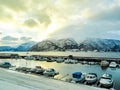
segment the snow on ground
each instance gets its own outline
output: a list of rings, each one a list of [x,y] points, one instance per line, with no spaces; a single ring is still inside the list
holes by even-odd
[[[90,86],[78,84],[75,84],[61,81],[48,78],[47,78],[43,76],[39,76],[27,74],[20,73],[18,72],[14,72],[9,70],[3,69],[0,68],[0,90],[106,90],[104,89],[98,88]]]
[[[26,87],[24,87],[20,86],[16,84],[14,84],[4,81],[0,80],[0,90],[34,90]]]

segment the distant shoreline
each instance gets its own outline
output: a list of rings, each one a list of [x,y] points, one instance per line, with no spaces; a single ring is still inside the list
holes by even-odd
[[[17,57],[18,56],[22,58],[23,58],[29,55],[37,56],[50,57],[62,57],[66,58],[70,55],[71,55],[75,58],[73,59],[82,60],[91,61],[89,60],[98,61],[104,60],[115,61],[120,61],[120,53],[118,52],[68,52],[70,51],[66,52],[61,52],[53,51],[55,52],[48,51],[50,52],[0,52],[0,58],[3,59],[7,59],[11,58],[11,56]]]

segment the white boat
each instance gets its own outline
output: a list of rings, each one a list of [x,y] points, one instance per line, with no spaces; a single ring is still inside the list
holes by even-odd
[[[106,73],[104,74],[103,75],[100,79],[99,82],[101,86],[107,87],[111,87],[113,85],[113,81],[112,76],[111,74]]]
[[[88,64],[88,62],[86,61],[82,61],[81,64]]]
[[[70,59],[66,59],[64,62],[67,64],[75,64],[79,62],[76,60]]]
[[[89,73],[87,74],[86,74],[85,78],[86,82],[90,84],[95,83],[98,79],[97,74],[93,73]]]
[[[103,61],[101,61],[100,64],[101,67],[105,67],[109,66],[109,62],[105,60]]]
[[[70,82],[76,82],[74,83],[83,82],[85,79],[85,74],[84,74],[80,72],[75,72],[73,73],[72,74],[72,81]]]
[[[96,65],[98,63],[94,62],[90,61],[92,62],[88,62],[89,65]]]
[[[58,63],[64,62],[64,59],[62,58],[57,58],[56,61]]]
[[[69,64],[70,62],[69,58],[68,60],[67,58],[64,62],[64,63]]]
[[[23,59],[30,60],[35,60],[35,57],[31,56],[27,56]]]
[[[114,68],[118,67],[118,64],[115,62],[111,62],[109,66],[109,67]]]
[[[79,62],[76,60],[71,60],[71,62],[69,63],[73,64],[77,64]]]
[[[54,76],[58,74],[60,74],[54,70],[56,69],[50,68],[49,68],[42,73],[46,76]]]

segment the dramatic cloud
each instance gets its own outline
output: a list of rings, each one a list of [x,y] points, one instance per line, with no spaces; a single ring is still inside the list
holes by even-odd
[[[33,27],[37,25],[37,23],[32,19],[28,19],[30,20],[27,20],[23,23],[26,25],[30,27]]]
[[[33,40],[32,39],[31,37],[21,37],[17,38],[12,36],[3,36],[5,37],[1,38],[0,43],[1,41],[0,45],[5,46],[17,46],[23,43],[25,43]]]
[[[0,0],[0,26],[1,38],[7,36],[15,36],[20,40],[19,42],[25,41],[30,39],[26,37],[32,37],[32,40],[40,41],[45,39],[52,38],[69,38],[69,37],[77,39],[84,39],[88,37],[103,38],[111,38],[120,39],[120,36],[118,35],[115,36],[116,33],[112,33],[118,31],[119,33],[120,29],[120,0],[91,0],[93,1],[87,0]]]

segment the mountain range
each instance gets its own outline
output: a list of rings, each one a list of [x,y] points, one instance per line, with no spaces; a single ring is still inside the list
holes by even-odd
[[[105,39],[93,38],[85,39],[84,41],[80,42],[79,43],[75,41],[76,40],[69,38],[65,38],[67,39],[51,40],[45,40],[37,43],[37,42],[32,41],[24,43],[15,48],[14,47],[6,46],[0,46],[0,51],[73,51],[77,52],[82,51],[87,51],[102,52],[120,52],[120,40],[109,39]]]
[[[18,45],[18,47],[5,46],[0,46],[0,51],[28,51],[29,49],[30,48],[37,43],[33,41],[31,41]]]
[[[120,52],[120,40],[108,39],[91,38],[85,40],[79,43],[78,43],[73,39],[67,38],[69,39],[61,39],[53,41],[52,40],[48,40],[42,41],[33,46],[28,50],[31,51],[91,51],[102,52],[100,51],[107,52],[111,52],[109,51],[114,52]]]

